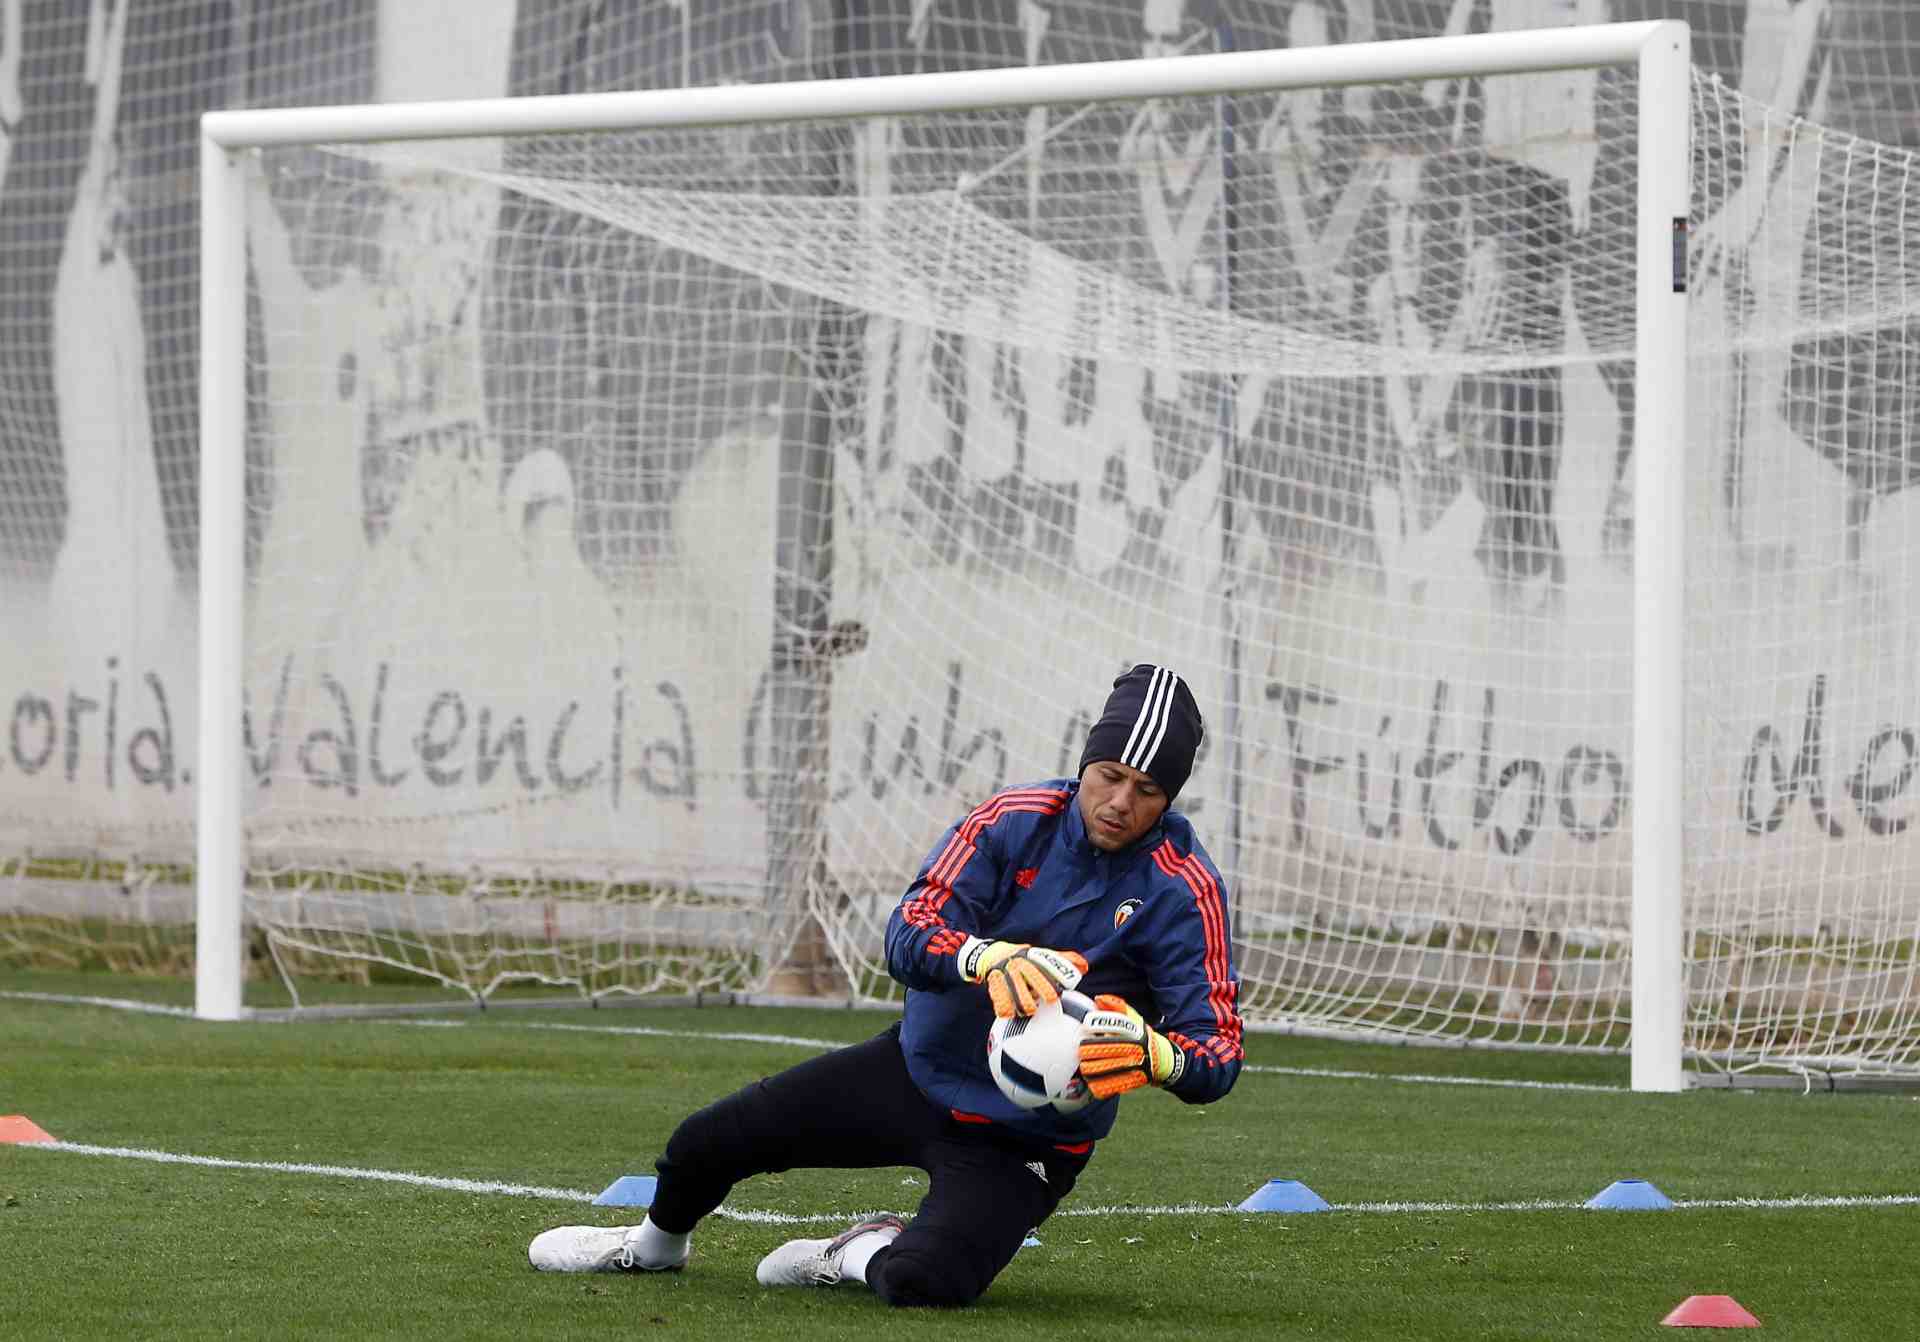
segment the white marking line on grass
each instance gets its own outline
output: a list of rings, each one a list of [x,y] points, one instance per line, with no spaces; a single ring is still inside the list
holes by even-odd
[[[1765,1210],[1890,1207],[1920,1205],[1920,1195],[1883,1195],[1841,1196],[1797,1195],[1780,1198],[1672,1199],[1672,1208],[1678,1210],[1746,1209]],[[1549,1200],[1526,1200],[1488,1203],[1452,1202],[1376,1202],[1331,1204],[1331,1210],[1370,1213],[1389,1213],[1541,1211],[1587,1210],[1587,1203]]]
[[[143,1148],[112,1147],[64,1141],[15,1144],[17,1149],[101,1156],[201,1167],[365,1180],[450,1191],[592,1204],[596,1194],[580,1190],[325,1164],[242,1160],[181,1154]],[[1775,1210],[1920,1206],[1920,1195],[1802,1196],[1789,1197],[1674,1200],[1674,1209],[1770,1209]],[[1360,1213],[1462,1213],[1583,1210],[1585,1203],[1547,1200],[1502,1202],[1372,1202],[1332,1204],[1329,1210]],[[1189,1203],[1169,1205],[1105,1205],[1062,1208],[1056,1215],[1071,1217],[1273,1215],[1243,1211],[1236,1206]],[[722,1208],[713,1214],[743,1223],[778,1225],[845,1223],[875,1214],[835,1212],[804,1214]]]
[[[1920,1206],[1920,1195],[1824,1196],[1802,1195],[1788,1198],[1768,1199],[1728,1198],[1718,1199],[1676,1200],[1675,1207],[1707,1209],[1737,1209],[1754,1208],[1777,1209],[1877,1207],[1886,1206]]]
[[[1533,1090],[1565,1092],[1632,1094],[1628,1087],[1591,1083],[1553,1082],[1518,1079],[1467,1077],[1412,1073],[1378,1073],[1354,1070],[1296,1067],[1249,1063],[1242,1066],[1245,1072],[1334,1079]]]
[[[1593,1083],[1558,1082],[1416,1073],[1379,1073],[1367,1071],[1245,1063],[1242,1070],[1248,1073],[1328,1079],[1576,1093],[1632,1095],[1631,1087]],[[655,1027],[624,1027],[551,1023],[516,1023],[493,1022],[501,1028],[664,1038],[758,1043],[829,1050],[847,1046],[850,1041],[751,1032],[674,1030]],[[100,1006],[185,1018],[194,1016],[192,1009],[119,999],[34,992],[0,990],[0,998]],[[471,1023],[465,1020],[426,1018],[375,1018],[362,1018],[362,1023],[437,1028],[461,1028]]]
[[[314,1175],[403,1184],[444,1190],[571,1201],[591,1202],[596,1194],[575,1190],[489,1181],[481,1181],[336,1165],[242,1160],[181,1154],[143,1148],[110,1147],[64,1141],[17,1143],[19,1149],[36,1149],[213,1168]]]
[[[1591,1083],[1570,1083],[1493,1078],[1463,1077],[1413,1073],[1401,1074],[1246,1063],[1242,1070],[1251,1073],[1332,1079],[1378,1081],[1569,1092],[1631,1094],[1629,1088]],[[790,1036],[734,1032],[679,1031],[652,1027],[622,1027],[534,1023],[505,1026],[511,1028],[709,1040],[753,1042],[830,1049],[846,1046],[846,1041]]]
[[[132,1000],[26,991],[0,990],[0,998],[46,1002],[59,1004],[99,1006],[122,1010],[177,1017],[191,1018],[194,1012],[188,1008]]]
[[[624,1027],[577,1025],[554,1023],[517,1023],[506,1028],[678,1039],[695,1039],[773,1044],[829,1050],[847,1047],[851,1041],[824,1039],[749,1032],[671,1030],[654,1027]]]

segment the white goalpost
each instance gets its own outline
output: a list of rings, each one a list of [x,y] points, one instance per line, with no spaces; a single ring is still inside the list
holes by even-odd
[[[599,991],[766,991],[800,944],[847,998],[886,999],[876,928],[922,846],[986,789],[1053,771],[1104,676],[1136,657],[1191,667],[1213,731],[1196,779],[1196,820],[1231,881],[1250,1021],[1448,1042],[1619,1049],[1630,1023],[1634,1088],[1674,1091],[1715,1036],[1690,1022],[1688,757],[1689,443],[1689,223],[1701,218],[1687,26],[1655,22],[1049,67],[505,100],[211,112],[201,120],[200,570],[196,1014],[243,1017],[244,925],[264,926],[272,956],[376,960],[480,992],[525,978]],[[1500,83],[1550,76],[1611,90],[1615,183],[1592,174],[1593,132],[1497,142]],[[1632,534],[1601,600],[1579,589],[1537,477],[1550,448],[1559,489],[1631,495]],[[1590,410],[1610,427],[1575,468],[1573,423]],[[1528,232],[1544,199],[1572,222]],[[1581,713],[1620,727],[1604,744]]]
[[[1637,1089],[1677,1089],[1696,1071],[1908,1077],[1920,1068],[1920,855],[1911,832],[1920,735],[1920,523],[1908,506],[1917,277],[1904,243],[1914,156],[1780,115],[1689,68],[1684,25],[1655,23],[1024,69],[499,101],[210,113],[204,120],[200,689],[194,759],[173,760],[161,678],[109,659],[103,690],[16,703],[7,780],[86,761],[94,708],[150,816],[164,792],[193,800],[191,858],[158,841],[112,892],[73,895],[93,866],[23,863],[0,941],[80,946],[137,918],[176,926],[170,873],[193,866],[199,1014],[246,1015],[243,978],[426,979],[481,1001],[519,983],[607,995],[897,1000],[879,945],[899,884],[943,826],[998,787],[1070,770],[1100,686],[1136,659],[1179,665],[1201,694],[1210,736],[1183,801],[1229,878],[1244,1011],[1255,1026],[1453,1045],[1630,1051]],[[109,848],[168,831],[85,808],[46,814],[39,843]]]

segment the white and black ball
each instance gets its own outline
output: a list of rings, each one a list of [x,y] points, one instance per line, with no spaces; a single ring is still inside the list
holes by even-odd
[[[1093,1099],[1079,1073],[1079,1048],[1086,1016],[1095,1009],[1092,1000],[1082,993],[1069,991],[1028,1017],[996,1018],[989,1032],[987,1047],[988,1070],[1001,1092],[1012,1103],[1026,1110],[1050,1105],[1056,1112],[1070,1113],[1085,1107]]]

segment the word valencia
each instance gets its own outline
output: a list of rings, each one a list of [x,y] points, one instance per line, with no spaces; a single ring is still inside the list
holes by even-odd
[[[390,665],[383,661],[376,668],[371,701],[364,716],[358,715],[347,687],[323,671],[310,698],[329,706],[291,750],[298,776],[313,787],[338,788],[355,797],[367,785],[397,789],[415,776],[433,788],[487,787],[499,780],[530,793],[550,789],[564,796],[605,785],[612,805],[620,804],[623,783],[632,780],[655,797],[673,797],[693,807],[696,793],[692,729],[684,698],[673,684],[662,682],[655,688],[677,720],[679,741],[655,741],[643,749],[638,766],[629,770],[624,762],[627,697],[623,667],[612,667],[608,721],[601,739],[582,724],[582,703],[570,698],[543,729],[520,714],[496,716],[494,708],[448,688],[433,692],[412,731],[389,723]],[[243,715],[244,744],[252,774],[264,788],[283,772],[289,741],[285,734],[292,664],[291,655],[282,664],[266,723],[258,724],[250,701]]]
[[[358,704],[345,682],[323,671],[303,688],[299,725],[293,726],[294,656],[281,661],[269,705],[243,700],[241,718],[245,764],[259,788],[290,781],[355,797],[371,788],[515,788],[521,792],[572,795],[603,787],[612,804],[619,805],[625,785],[635,785],[648,796],[697,805],[696,768],[691,717],[683,694],[672,682],[660,681],[654,691],[673,723],[668,735],[641,745],[630,761],[626,738],[629,698],[622,667],[611,668],[606,702],[589,707],[576,698],[557,703],[550,721],[499,711],[472,695],[444,687],[428,694],[411,722],[394,723],[391,666],[376,664],[369,700]],[[108,658],[104,683],[50,694],[29,690],[14,698],[4,759],[23,775],[52,774],[75,786],[115,789],[124,782],[172,790],[193,783],[193,771],[179,760],[173,703],[162,676],[149,670],[136,679],[120,672],[118,658]]]

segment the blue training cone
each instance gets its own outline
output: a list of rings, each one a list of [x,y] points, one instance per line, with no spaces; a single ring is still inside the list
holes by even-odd
[[[1590,1199],[1585,1205],[1588,1209],[1611,1210],[1668,1210],[1673,1205],[1670,1199],[1650,1182],[1640,1179],[1625,1179],[1616,1181]]]
[[[1313,1212],[1329,1210],[1331,1206],[1313,1190],[1297,1180],[1283,1179],[1272,1179],[1238,1205],[1238,1210],[1261,1212]]]
[[[595,1206],[620,1206],[649,1207],[653,1199],[657,1184],[656,1176],[621,1176],[592,1201]]]
[[[1024,1239],[1021,1247],[1042,1247],[1042,1242],[1034,1235],[1030,1233]]]

